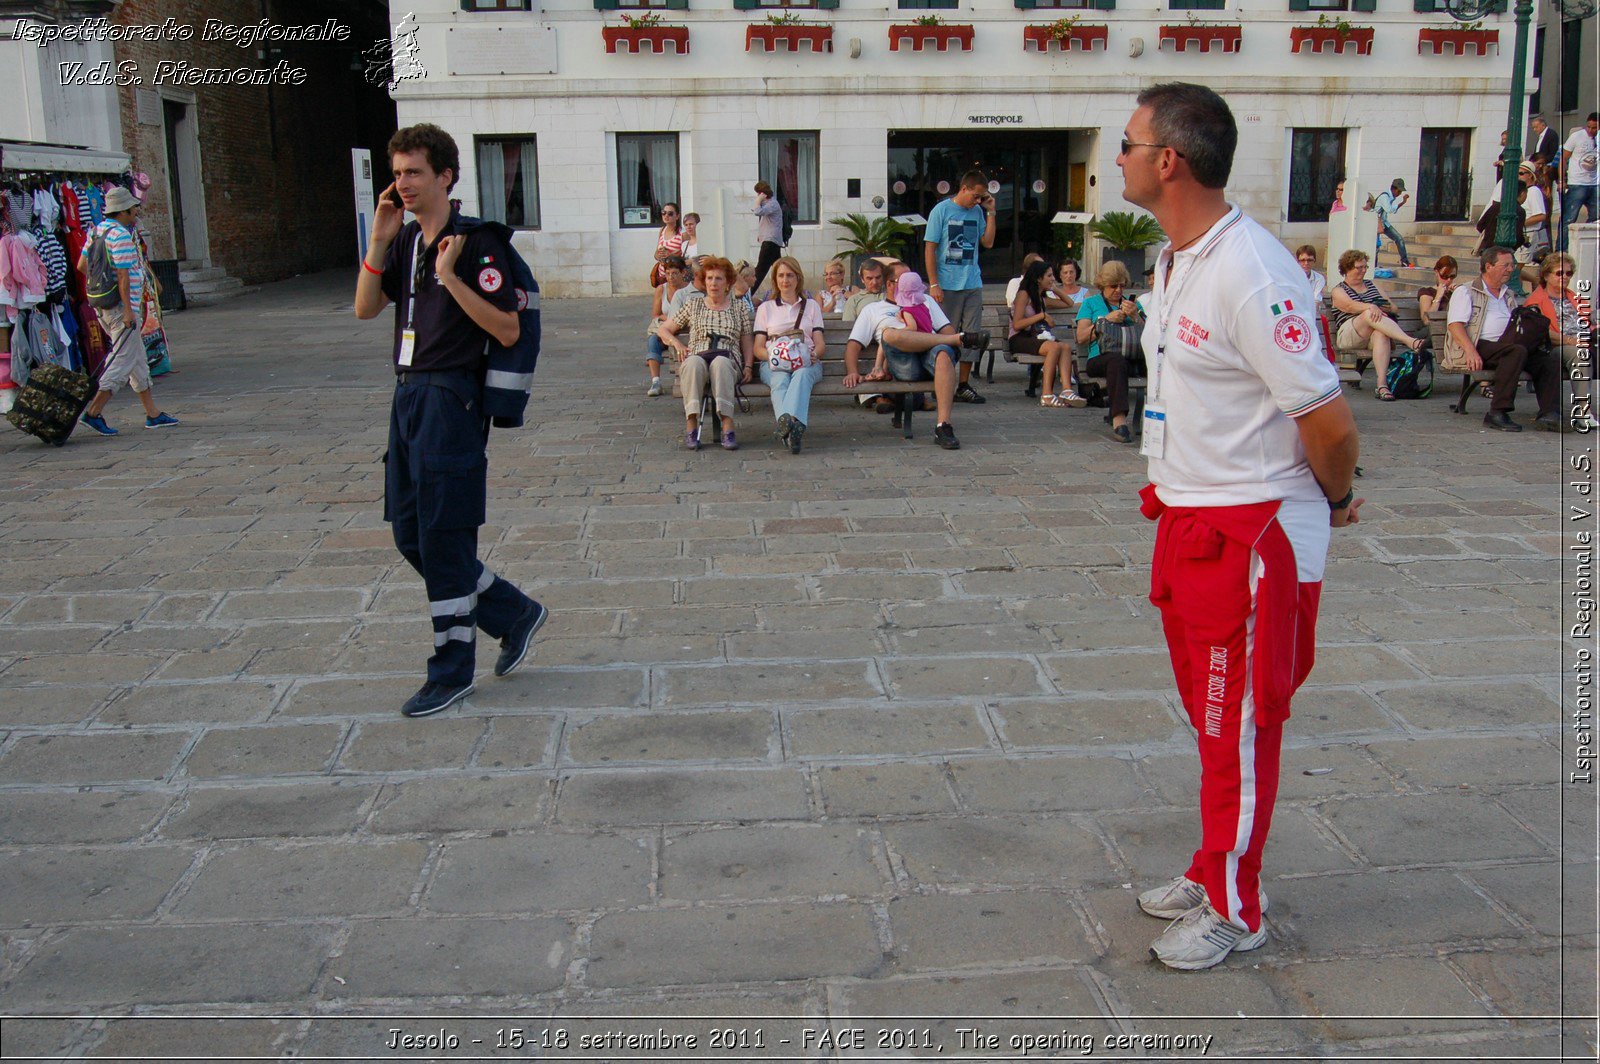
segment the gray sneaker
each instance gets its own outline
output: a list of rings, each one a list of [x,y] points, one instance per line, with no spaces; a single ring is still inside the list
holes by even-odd
[[[1180,875],[1167,883],[1140,894],[1137,902],[1141,910],[1154,917],[1172,920],[1207,902],[1207,893],[1202,885]],[[1257,888],[1262,914],[1268,911],[1268,899],[1263,886]]]
[[[1253,950],[1265,944],[1267,937],[1265,925],[1253,933],[1240,928],[1226,920],[1207,903],[1191,910],[1173,922],[1151,946],[1151,954],[1164,965],[1179,970],[1203,970],[1219,964],[1232,952]]]

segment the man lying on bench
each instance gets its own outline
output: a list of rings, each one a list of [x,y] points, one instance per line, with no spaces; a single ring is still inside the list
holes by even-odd
[[[846,344],[844,388],[852,389],[867,379],[858,371],[861,353],[875,342],[881,346],[890,378],[910,382],[933,379],[937,413],[934,441],[943,449],[958,449],[960,445],[950,420],[957,383],[959,355],[956,345],[981,348],[987,346],[987,338],[981,334],[960,334],[933,301],[925,302],[936,330],[933,334],[900,327],[900,307],[894,302],[898,278],[910,268],[896,261],[888,266],[888,280],[883,300],[863,306]]]

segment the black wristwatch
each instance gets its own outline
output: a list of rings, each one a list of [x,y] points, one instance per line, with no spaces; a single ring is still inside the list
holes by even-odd
[[[1330,502],[1330,511],[1335,511],[1348,508],[1353,501],[1355,496],[1354,487],[1352,486],[1345,496],[1336,502]]]

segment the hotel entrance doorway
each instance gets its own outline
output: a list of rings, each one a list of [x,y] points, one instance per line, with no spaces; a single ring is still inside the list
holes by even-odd
[[[1087,164],[1070,160],[1088,158],[1094,130],[997,131],[911,130],[889,132],[889,215],[929,214],[935,204],[954,192],[961,175],[969,169],[979,169],[1000,186],[996,194],[997,215],[995,247],[979,252],[985,283],[1001,283],[1019,274],[1022,257],[1034,251],[1053,259],[1063,250],[1049,220],[1060,210],[1082,210],[1086,192]],[[921,254],[912,265],[922,273]]]

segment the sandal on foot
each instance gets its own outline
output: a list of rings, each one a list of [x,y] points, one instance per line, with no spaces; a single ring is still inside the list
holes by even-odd
[[[1075,390],[1070,389],[1057,396],[1062,404],[1071,407],[1079,408],[1087,406],[1088,401],[1077,393]]]
[[[1064,408],[1068,405],[1061,396],[1053,393],[1045,393],[1040,396],[1040,407],[1049,407]]]
[[[1385,385],[1377,385],[1374,391],[1375,396],[1378,400],[1388,402],[1395,401],[1395,396],[1391,390]]]

